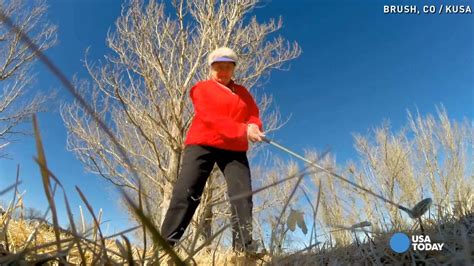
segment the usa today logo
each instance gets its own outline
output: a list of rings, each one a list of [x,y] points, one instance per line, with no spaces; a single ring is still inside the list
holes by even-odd
[[[411,239],[404,233],[399,232],[392,235],[389,243],[392,250],[397,253],[403,253],[407,251],[411,246],[414,251],[439,251],[443,249],[444,243],[432,243],[430,237],[425,235],[411,235]]]

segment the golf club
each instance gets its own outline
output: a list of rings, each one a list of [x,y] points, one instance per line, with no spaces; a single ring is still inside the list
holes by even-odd
[[[264,141],[292,155],[321,170],[355,187],[392,205],[407,213],[413,220],[420,217],[428,210],[432,203],[432,198],[426,198],[419,202],[411,209],[398,204],[374,192],[351,181],[344,177],[321,166],[286,148],[270,139],[266,137],[262,137],[263,141]]]

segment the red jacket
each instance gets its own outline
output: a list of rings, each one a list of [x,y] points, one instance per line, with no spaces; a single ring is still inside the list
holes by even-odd
[[[247,125],[252,123],[257,125],[263,133],[263,126],[259,116],[259,110],[252,96],[244,86],[235,83],[231,80],[227,87],[211,79],[198,82],[190,89],[190,94],[194,107],[195,114],[185,140],[184,144],[198,144],[210,146],[228,150],[241,151],[248,151]]]

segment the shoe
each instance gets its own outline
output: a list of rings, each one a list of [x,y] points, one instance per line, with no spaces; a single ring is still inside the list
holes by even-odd
[[[266,250],[264,249],[258,252],[256,251],[245,251],[244,253],[247,258],[253,258],[251,259],[262,260],[263,262],[263,258],[268,254]]]

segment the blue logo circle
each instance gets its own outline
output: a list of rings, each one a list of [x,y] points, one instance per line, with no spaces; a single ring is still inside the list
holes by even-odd
[[[393,251],[399,253],[403,253],[407,251],[410,245],[410,240],[408,236],[406,234],[398,232],[393,235],[392,236],[390,239],[390,246]]]

